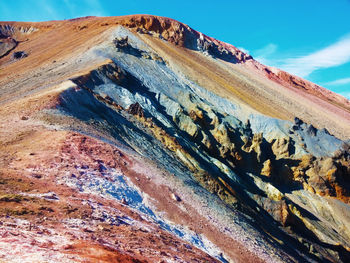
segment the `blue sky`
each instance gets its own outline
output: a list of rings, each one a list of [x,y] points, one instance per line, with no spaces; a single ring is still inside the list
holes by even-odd
[[[169,1],[153,0],[104,0],[78,0],[74,1],[64,0],[0,0],[0,21],[35,21],[58,20],[90,15],[103,16],[116,16],[132,14],[151,14],[170,17],[185,23],[195,29],[218,39],[232,44],[247,51],[256,59],[268,65],[278,67],[305,78],[350,98],[350,0],[225,0],[216,1],[202,0],[198,1],[184,0]]]

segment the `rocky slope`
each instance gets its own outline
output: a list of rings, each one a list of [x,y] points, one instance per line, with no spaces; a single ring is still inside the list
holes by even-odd
[[[350,258],[350,157],[349,153],[350,125],[350,101],[312,83],[282,71],[261,64],[235,47],[204,35],[179,22],[167,18],[140,15],[136,16],[98,18],[90,17],[72,20],[34,23],[0,22],[0,217],[0,259],[6,262],[58,261],[63,262],[336,262],[347,262]]]

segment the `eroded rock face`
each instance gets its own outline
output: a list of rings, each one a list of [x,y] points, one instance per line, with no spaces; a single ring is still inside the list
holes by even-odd
[[[1,58],[9,54],[12,50],[16,48],[18,44],[23,37],[24,36],[32,33],[38,30],[34,27],[18,27],[8,24],[3,24],[1,25],[0,26],[0,58]],[[23,51],[17,51],[21,53],[13,54],[13,58],[16,59],[22,58],[28,55]]]
[[[323,224],[314,228],[310,228],[308,219],[311,215],[283,193],[303,189],[311,194],[323,196],[335,197],[347,203],[349,198],[348,187],[348,169],[349,157],[346,150],[340,151],[336,157],[315,157],[311,154],[295,155],[295,139],[287,134],[279,138],[267,141],[262,133],[253,133],[249,120],[245,123],[231,116],[224,115],[215,108],[204,103],[194,94],[187,96],[181,96],[181,100],[175,101],[166,94],[157,94],[151,91],[133,76],[115,64],[104,66],[84,77],[74,80],[81,86],[89,90],[96,98],[100,98],[102,90],[90,83],[102,83],[102,76],[106,75],[113,83],[117,83],[118,87],[115,91],[109,89],[107,105],[121,105],[127,100],[131,103],[125,112],[135,117],[141,125],[167,149],[171,151],[181,163],[187,167],[202,186],[216,195],[233,209],[241,209],[257,220],[273,220],[298,236],[302,236],[302,245],[311,246],[310,233],[322,231]],[[300,134],[316,138],[323,134],[315,128],[296,118],[294,122],[290,124],[290,129]],[[310,253],[320,258],[327,258],[320,248]],[[342,257],[346,256],[346,252],[342,252],[337,256]],[[128,98],[119,96],[118,93],[127,94]],[[349,236],[343,235],[341,240],[348,240]],[[335,241],[335,236],[328,236],[329,240]],[[311,232],[305,236],[306,230]],[[104,98],[101,103],[107,103]],[[146,101],[153,101],[152,105]],[[317,247],[321,244],[312,244]],[[118,110],[123,116],[123,111]],[[309,149],[305,144],[304,149]],[[149,151],[141,147],[145,152]],[[123,109],[122,105],[118,109]]]
[[[2,38],[0,36],[0,58],[5,56],[11,52],[17,45],[17,41],[14,39],[10,37]]]
[[[208,37],[190,28],[189,26],[167,18],[151,16],[141,16],[141,17],[126,19],[122,24],[130,29],[136,28],[138,33],[142,33],[153,34],[158,37],[179,46],[201,51],[212,56],[235,63],[241,63],[252,59],[252,57],[233,47],[226,47],[229,45]]]
[[[317,129],[317,123],[309,123],[301,117],[290,121],[265,116],[256,109],[250,112],[244,105],[213,92],[202,82],[189,76],[196,68],[171,60],[166,52],[161,52],[157,44],[169,47],[190,60],[192,54],[202,62],[199,67],[223,87],[215,68],[219,65],[226,69],[242,67],[243,71],[259,65],[249,56],[229,45],[206,36],[174,20],[150,16],[136,16],[113,19],[86,18],[63,22],[59,28],[80,37],[94,29],[109,28],[96,42],[90,41],[90,35],[82,42],[82,54],[70,61],[53,61],[34,72],[36,77],[42,74],[51,82],[42,84],[35,98],[23,99],[18,104],[1,107],[1,125],[10,129],[1,131],[0,190],[1,214],[7,223],[11,221],[8,216],[25,218],[30,222],[39,216],[51,232],[47,236],[46,252],[65,250],[88,258],[86,248],[98,243],[96,251],[109,260],[158,260],[216,262],[238,261],[243,262],[347,262],[350,254],[349,205],[349,147],[346,142],[332,135],[325,129]],[[317,88],[304,81],[265,67],[259,76],[270,75],[269,79],[298,89]],[[72,242],[61,248],[55,236],[71,239],[85,239],[89,244],[81,247]],[[26,32],[18,27],[0,26],[0,32],[11,37]],[[16,229],[26,248],[29,234],[36,239],[29,222],[28,229]],[[22,61],[24,65],[39,56],[25,44],[22,50],[30,50],[30,56]],[[230,78],[237,85],[245,79],[233,74],[238,79]],[[99,43],[96,47],[87,47],[84,41]],[[53,81],[59,82],[69,78],[58,86],[50,86]],[[45,23],[43,30],[52,33]],[[245,86],[248,90],[253,87],[247,82]],[[37,186],[41,194],[33,192]],[[66,236],[72,230],[75,236]],[[23,94],[32,94],[29,89]]]
[[[160,35],[160,36],[168,41],[177,45],[184,46],[187,40],[186,37],[186,33],[188,34],[190,31],[189,27],[186,27],[185,25],[173,20],[165,18],[164,19],[151,16],[147,17],[148,16],[142,16],[140,17],[131,17],[130,19],[123,21],[123,25],[130,28],[136,28],[138,32],[145,33],[152,32]]]
[[[1,24],[0,27],[0,58],[1,58],[7,55],[14,49],[17,47],[18,43],[23,37],[24,36],[32,33],[38,30],[34,27],[30,26],[31,27],[22,27],[24,26],[19,27],[8,24]],[[14,58],[16,59],[26,57],[25,52],[21,51],[18,52],[22,52],[24,53],[13,54]],[[18,56],[18,58],[15,57]]]
[[[344,150],[344,152],[340,154],[340,156],[334,158],[330,158],[316,159],[315,161],[308,164],[305,172],[307,184],[318,194],[325,196],[337,197],[338,199],[342,200],[347,203],[349,203],[349,198],[350,172],[349,168],[350,161],[347,150]],[[305,169],[305,165],[303,168]]]
[[[27,35],[32,33],[38,30],[38,29],[32,26],[17,26],[9,24],[1,24],[0,27],[0,37],[13,37],[20,34],[25,35]]]

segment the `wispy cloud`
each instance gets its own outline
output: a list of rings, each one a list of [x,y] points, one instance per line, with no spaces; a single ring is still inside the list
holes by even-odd
[[[257,50],[253,53],[254,58],[260,62],[267,65],[273,65],[274,63],[271,58],[273,54],[277,51],[278,47],[276,44],[270,43],[262,48]]]
[[[39,10],[41,9],[46,15],[52,19],[59,19],[60,15],[57,11],[57,10],[50,2],[41,0],[42,1],[37,2],[38,4]]]
[[[69,12],[70,18],[90,15],[97,16],[103,16],[107,15],[106,12],[105,8],[101,5],[100,1],[94,0],[81,0],[80,2],[76,2],[68,0],[64,0],[65,6],[66,6],[66,10]]]
[[[328,82],[323,85],[333,86],[336,86],[341,85],[350,84],[350,77],[348,78],[344,78]]]
[[[103,16],[107,15],[106,9],[103,6],[98,0],[83,0],[77,1],[63,0],[60,4],[58,8],[57,3],[58,2],[52,1],[40,0],[40,9],[43,9],[47,15],[51,19],[66,19],[86,16],[90,15],[95,16]]]
[[[324,68],[328,68],[342,65],[350,61],[350,35],[348,35],[337,42],[329,46],[310,54],[303,56],[295,58],[291,58],[286,60],[279,67],[291,73],[302,77],[306,77],[316,70]]]
[[[103,7],[101,5],[100,1],[96,0],[85,0],[85,1],[90,9],[93,11],[94,15],[98,16],[102,16],[105,15],[105,11]]]

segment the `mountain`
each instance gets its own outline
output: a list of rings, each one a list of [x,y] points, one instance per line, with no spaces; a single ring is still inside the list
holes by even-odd
[[[34,23],[14,22],[0,22],[0,209],[1,222],[0,259],[5,262],[304,262],[350,262],[350,101],[345,98],[308,81],[278,69],[263,65],[232,45],[216,40],[172,19],[147,15],[117,17],[88,17],[69,20]]]

